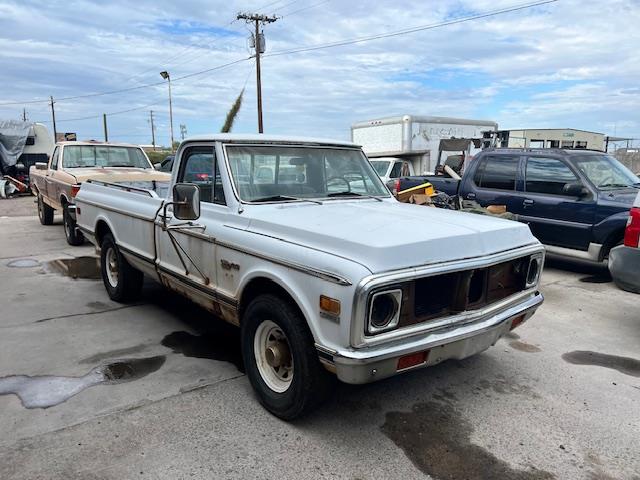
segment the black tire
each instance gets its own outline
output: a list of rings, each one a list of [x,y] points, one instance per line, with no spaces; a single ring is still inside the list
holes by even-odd
[[[304,319],[296,308],[288,302],[274,295],[266,294],[254,299],[247,308],[242,318],[241,333],[242,354],[245,368],[251,384],[261,403],[269,412],[284,420],[292,420],[308,413],[325,400],[335,379],[320,363],[311,334]],[[268,325],[275,324],[284,334],[288,343],[288,352],[292,360],[293,372],[288,388],[280,393],[271,388],[267,383],[259,369],[254,344],[259,327],[264,323]]]
[[[84,237],[82,233],[76,227],[76,222],[70,215],[66,205],[63,210],[63,223],[66,239],[68,244],[74,246],[78,246],[84,244]]]
[[[37,196],[38,214],[41,225],[52,225],[54,218],[54,209],[45,203],[41,194],[38,194]]]
[[[128,263],[119,250],[112,235],[107,233],[103,239],[101,245],[101,256],[100,261],[102,278],[109,297],[114,301],[123,303],[135,300],[139,297],[143,281],[143,274]]]

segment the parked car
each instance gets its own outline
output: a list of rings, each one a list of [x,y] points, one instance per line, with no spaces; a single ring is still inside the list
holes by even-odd
[[[518,215],[519,219],[529,225],[533,234],[547,247],[547,251],[555,254],[600,262],[607,258],[611,248],[622,243],[629,210],[638,192],[640,179],[613,157],[600,151],[559,149],[487,149],[476,155],[469,163],[460,180],[441,175],[400,178],[399,191],[428,181],[439,191],[484,205],[506,205],[508,211]]]
[[[62,211],[64,227],[67,242],[71,245],[81,245],[85,239],[82,234],[76,227],[76,212],[74,200],[83,183],[89,179],[107,182],[114,182],[125,185],[158,189],[167,188],[170,178],[169,174],[155,171],[142,149],[136,145],[95,142],[81,142],[72,141],[57,143],[47,164],[40,161],[30,168],[30,172],[32,193],[37,197],[38,213],[41,224],[52,225],[55,210]]]
[[[545,250],[523,223],[398,203],[380,181],[361,149],[352,143],[275,136],[222,134],[185,139],[176,155],[175,183],[167,199],[153,191],[87,182],[76,197],[79,229],[100,249],[103,283],[111,299],[122,302],[137,298],[145,274],[241,328],[241,347],[246,373],[261,403],[273,414],[290,420],[312,409],[331,392],[332,375],[347,383],[366,383],[453,358],[461,359],[485,350],[512,329],[529,319],[544,300],[537,287]],[[274,174],[270,182],[255,182],[256,175],[265,181],[264,166],[286,172],[285,182]],[[192,181],[190,172],[202,172],[204,157],[208,159],[209,178]]]
[[[610,253],[608,266],[614,281],[620,288],[636,293],[640,293],[640,194],[639,192],[633,206],[630,210],[624,237],[624,244],[613,248]]]

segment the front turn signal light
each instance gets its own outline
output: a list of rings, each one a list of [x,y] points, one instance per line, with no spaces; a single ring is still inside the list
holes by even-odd
[[[320,296],[319,306],[321,311],[337,316],[339,315],[341,310],[340,301],[324,295]]]

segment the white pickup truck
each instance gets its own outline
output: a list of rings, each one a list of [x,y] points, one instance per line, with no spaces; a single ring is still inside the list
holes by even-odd
[[[330,391],[334,376],[347,383],[365,383],[453,358],[461,359],[483,351],[512,329],[529,319],[544,300],[537,287],[544,260],[544,249],[524,224],[477,215],[399,203],[389,193],[357,144],[290,137],[223,134],[190,138],[180,145],[172,174],[172,190],[166,199],[151,191],[91,181],[85,183],[76,198],[78,227],[100,249],[103,282],[110,297],[117,301],[133,300],[139,292],[144,274],[200,304],[214,315],[241,327],[241,348],[247,375],[262,404],[275,415],[290,420],[314,408]]]

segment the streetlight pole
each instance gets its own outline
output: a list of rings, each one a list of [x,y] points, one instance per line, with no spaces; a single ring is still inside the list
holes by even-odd
[[[170,75],[168,71],[164,71],[160,72],[161,78],[168,80],[169,103],[170,125],[170,137],[171,147],[170,147],[172,154],[174,151],[174,140],[173,123],[172,106],[171,83]]]

